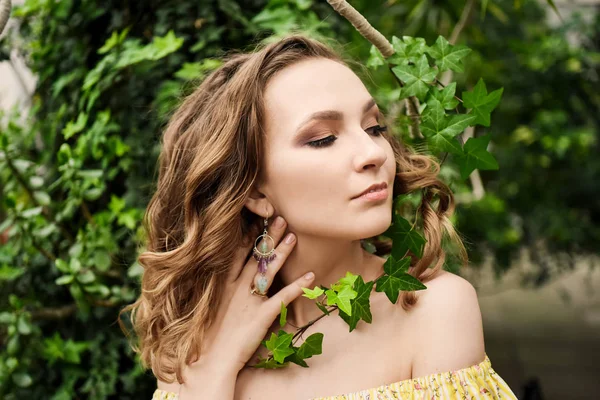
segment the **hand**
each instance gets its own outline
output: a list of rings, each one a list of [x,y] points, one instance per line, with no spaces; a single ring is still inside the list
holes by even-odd
[[[255,247],[253,242],[248,246],[241,247],[235,256],[234,261],[226,282],[215,321],[206,332],[200,363],[215,363],[225,366],[225,369],[239,372],[254,353],[281,310],[281,302],[287,305],[303,293],[302,287],[307,287],[314,280],[314,276],[303,276],[285,287],[269,298],[263,298],[250,292],[252,284],[256,287],[260,275],[257,266],[258,262],[252,257],[246,262],[249,252]],[[296,238],[291,232],[282,240],[286,227],[286,222],[279,216],[270,227],[269,232],[275,243],[275,257],[268,265],[266,275],[268,289],[277,273],[295,246]],[[193,363],[190,368],[195,368]]]

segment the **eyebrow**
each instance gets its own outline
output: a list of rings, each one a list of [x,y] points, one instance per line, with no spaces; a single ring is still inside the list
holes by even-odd
[[[340,111],[334,110],[323,110],[311,114],[300,123],[296,129],[296,133],[305,125],[310,122],[314,120],[342,120],[344,115]],[[374,98],[372,98],[364,105],[362,110],[363,114],[367,112],[377,104]]]

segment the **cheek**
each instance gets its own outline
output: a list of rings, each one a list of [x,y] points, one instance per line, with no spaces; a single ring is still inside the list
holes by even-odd
[[[284,215],[290,224],[295,221],[300,222],[307,219],[322,218],[334,209],[340,210],[340,199],[343,199],[345,194],[342,190],[343,186],[343,177],[338,165],[329,157],[323,157],[322,155],[302,153],[302,156],[294,154],[281,155],[267,166],[269,194],[278,211]]]

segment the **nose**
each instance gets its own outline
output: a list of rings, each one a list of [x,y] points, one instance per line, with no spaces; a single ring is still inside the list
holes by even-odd
[[[357,172],[361,172],[370,169],[378,169],[387,161],[387,155],[385,150],[382,146],[383,139],[379,139],[370,135],[364,131],[358,133],[356,141],[356,150],[354,160],[354,167]]]

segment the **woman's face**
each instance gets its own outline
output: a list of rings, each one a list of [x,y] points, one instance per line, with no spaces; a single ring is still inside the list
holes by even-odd
[[[378,126],[378,107],[361,81],[348,67],[329,59],[320,58],[301,61],[280,71],[269,80],[265,95],[266,117],[266,139],[263,182],[260,188],[278,214],[285,218],[291,231],[297,234],[355,240],[373,236],[384,232],[391,223],[392,191],[396,166],[393,151],[387,140],[374,127]],[[380,199],[354,198],[374,184],[386,184],[388,189],[379,194]]]

